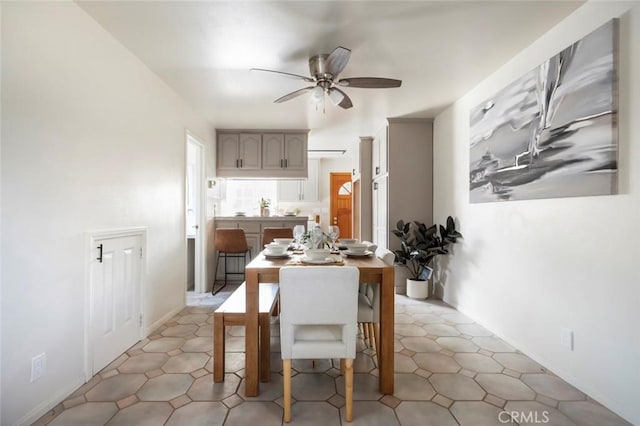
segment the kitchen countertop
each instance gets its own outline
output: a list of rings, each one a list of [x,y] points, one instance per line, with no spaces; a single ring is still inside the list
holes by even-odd
[[[271,221],[278,222],[276,221],[298,220],[302,220],[306,221],[311,220],[306,216],[271,216],[267,217],[257,216],[220,216],[212,218],[215,220],[221,220],[244,221],[262,221],[264,222]]]

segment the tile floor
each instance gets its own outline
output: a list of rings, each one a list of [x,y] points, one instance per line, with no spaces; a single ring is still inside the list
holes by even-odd
[[[608,426],[629,424],[622,419],[462,314],[438,300],[416,301],[399,295],[396,300],[395,358],[395,395],[382,396],[377,389],[377,371],[374,353],[360,338],[354,378],[354,425],[499,425],[510,424],[587,425]],[[244,396],[243,367],[243,327],[228,327],[225,383],[212,382],[212,313],[232,289],[214,296],[189,294],[187,307],[153,334],[133,347],[34,424],[39,425],[85,426],[92,425],[263,425],[282,425],[282,381],[277,322],[272,325],[272,382],[261,384],[261,394],[253,399]],[[344,425],[344,382],[336,366],[338,361],[318,360],[313,367],[311,361],[294,361],[292,425]]]

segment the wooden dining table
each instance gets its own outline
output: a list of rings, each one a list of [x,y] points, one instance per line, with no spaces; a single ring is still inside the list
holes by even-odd
[[[377,283],[381,284],[380,293],[380,332],[379,389],[382,394],[394,394],[394,268],[373,255],[362,257],[347,257],[343,255],[333,255],[340,257],[344,265],[357,267],[360,271],[360,283]],[[279,259],[266,259],[264,255],[260,254],[245,267],[246,293],[245,368],[245,393],[247,397],[257,396],[259,392],[259,329],[258,325],[259,283],[279,283],[279,272],[281,267],[298,265],[306,267],[299,262],[300,256],[294,255],[289,258]]]

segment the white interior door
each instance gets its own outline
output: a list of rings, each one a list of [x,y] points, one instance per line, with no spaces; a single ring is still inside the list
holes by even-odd
[[[193,237],[194,241],[194,261],[193,263],[194,291],[198,293],[205,293],[204,266],[203,256],[204,250],[203,225],[204,211],[204,198],[203,194],[204,182],[204,147],[192,136],[187,134],[186,194],[185,198],[186,218],[186,234],[188,239]]]
[[[90,346],[92,354],[91,367],[91,374],[95,374],[142,338],[142,313],[141,304],[142,282],[142,235],[128,235],[115,237],[93,238],[93,253],[97,253],[91,264],[90,323]]]

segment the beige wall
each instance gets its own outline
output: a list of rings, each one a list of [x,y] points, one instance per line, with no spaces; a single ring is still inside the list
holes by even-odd
[[[186,267],[184,211],[185,133],[187,128],[210,146],[208,125],[198,117],[156,76],[72,2],[4,2],[2,13],[2,205],[1,220],[2,256],[2,424],[30,423],[83,383],[85,377],[86,259],[86,231],[139,226],[149,227],[143,298],[145,324],[150,328],[184,306]],[[43,351],[47,356],[46,376],[30,384],[30,359]]]
[[[640,342],[638,306],[640,299],[640,270],[637,266],[640,235],[638,216],[640,209],[640,95],[640,7],[628,2],[589,2],[514,58],[435,119],[434,206],[435,220],[441,222],[450,214],[455,217],[465,238],[450,258],[446,276],[445,299],[563,378],[633,423],[640,424],[638,397]],[[539,64],[612,18],[621,16],[620,31],[619,195],[469,204],[469,109]],[[574,331],[575,347],[572,352],[559,344],[563,327]]]

